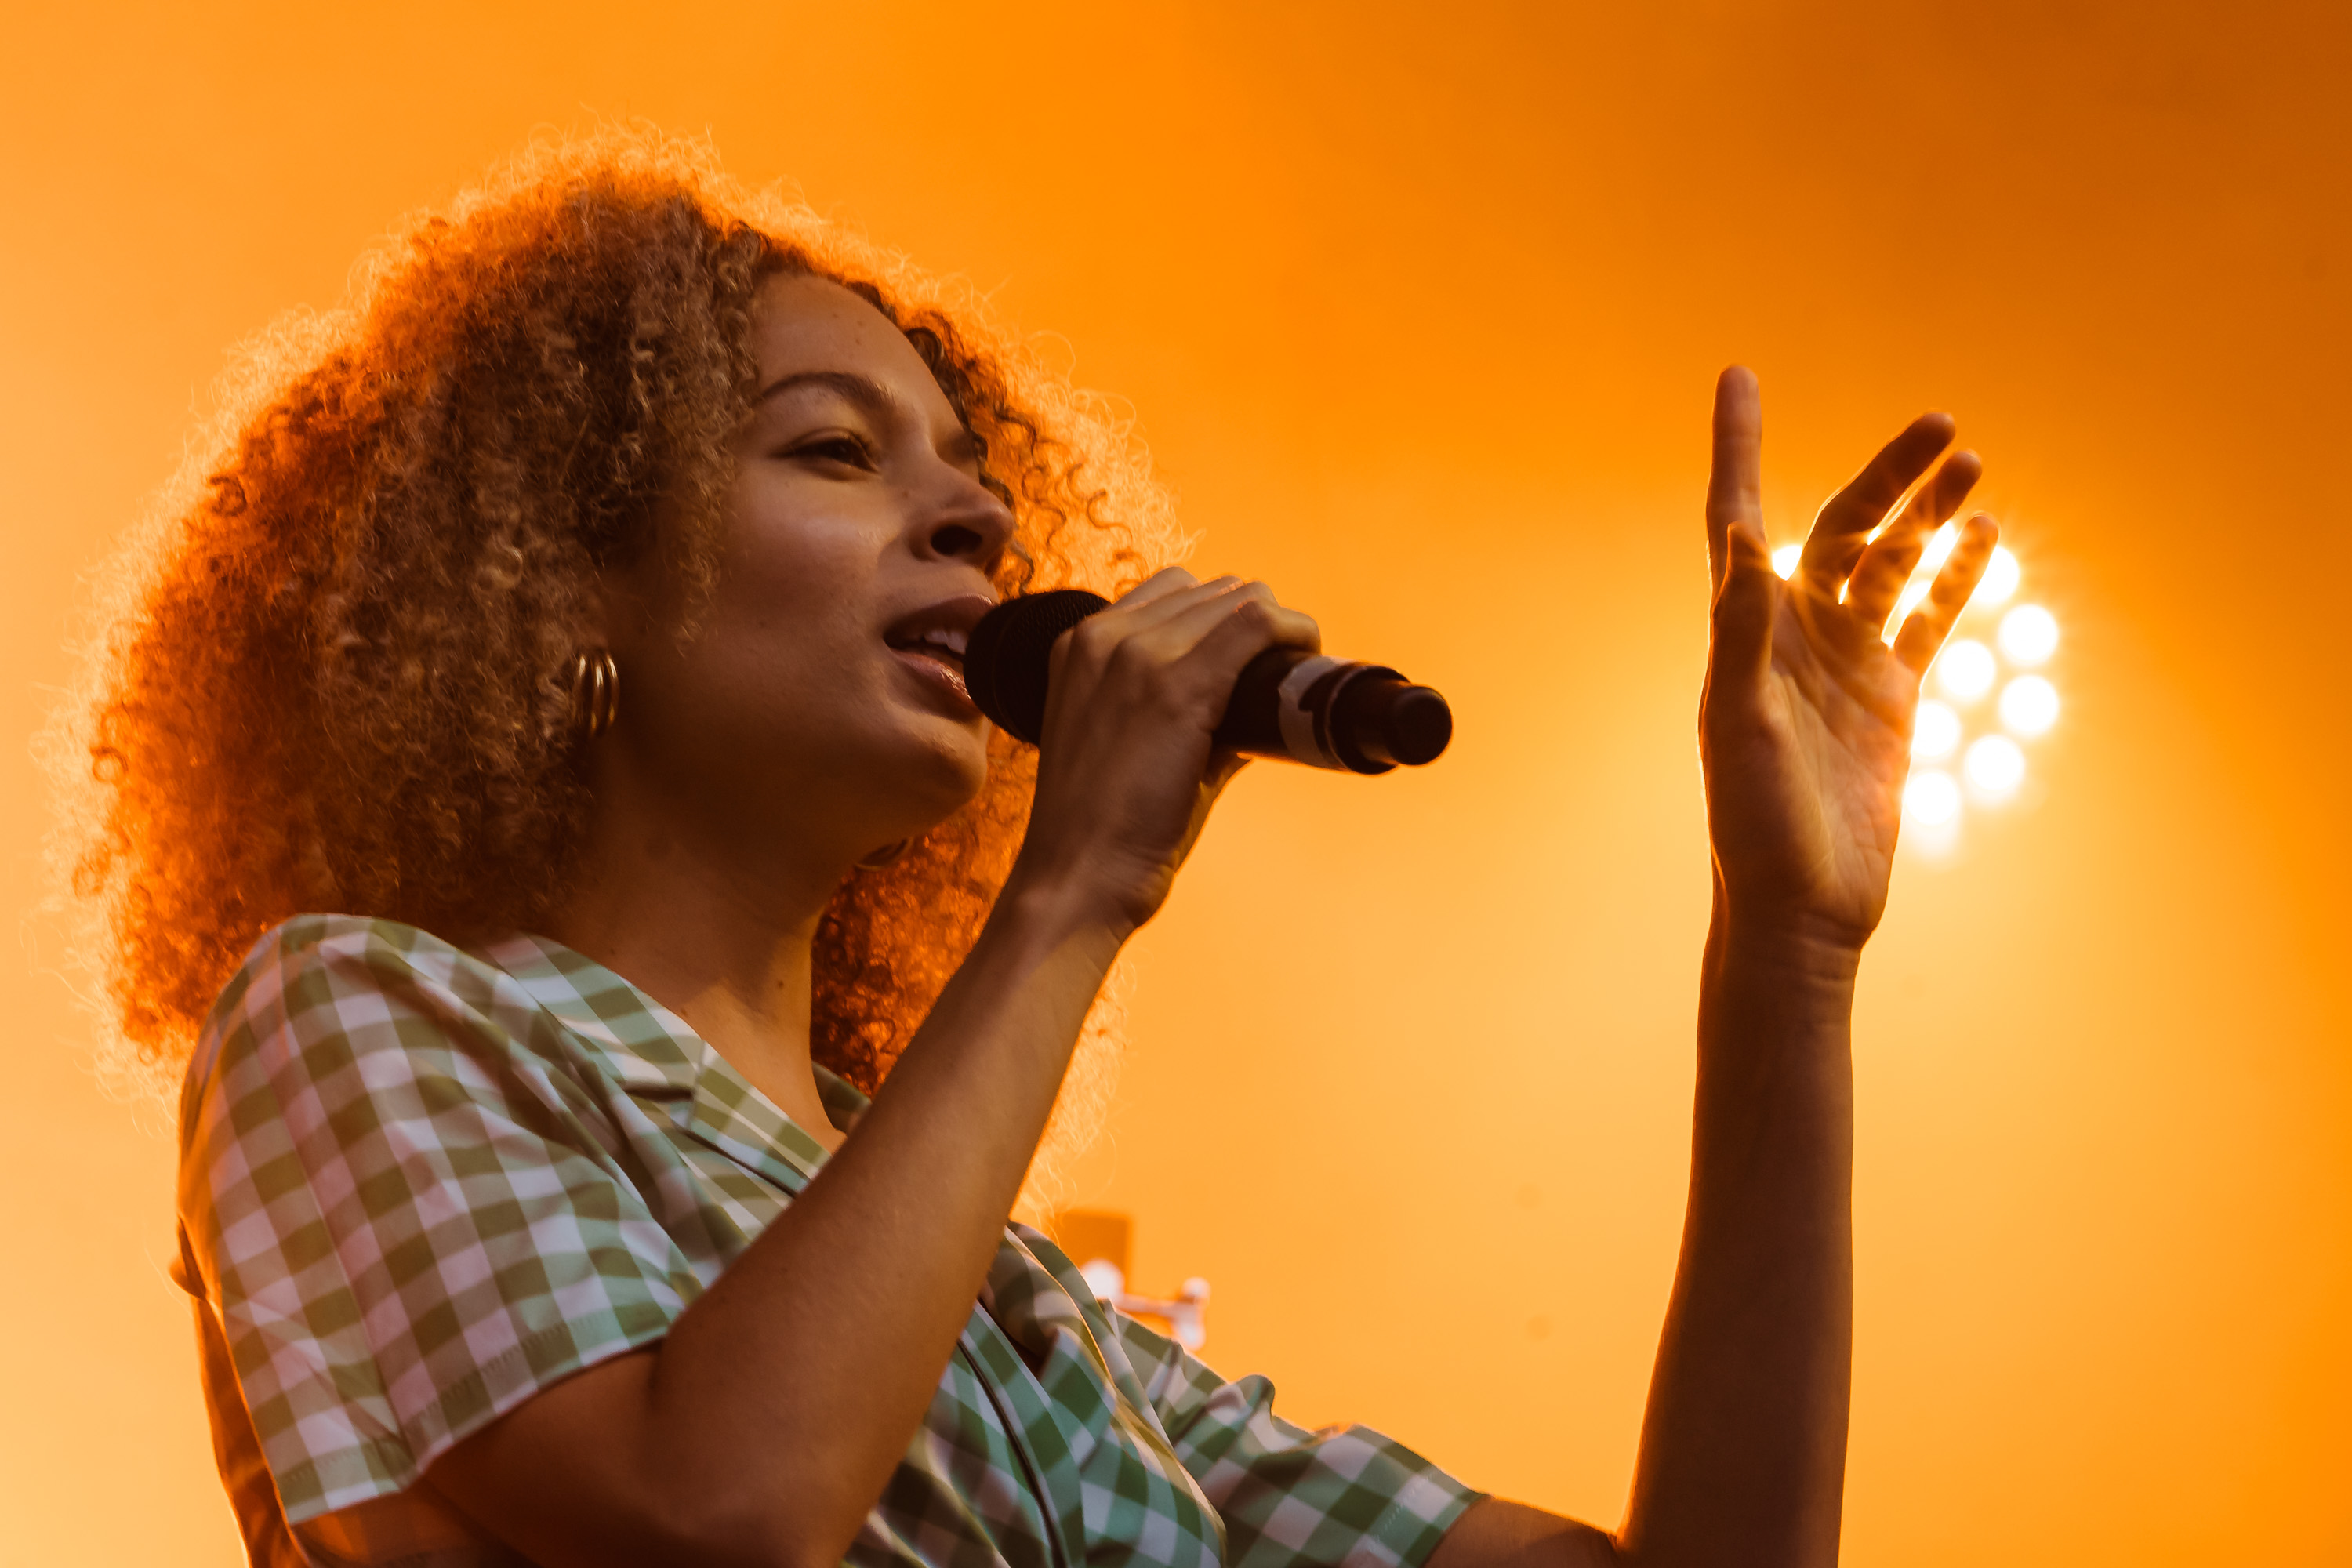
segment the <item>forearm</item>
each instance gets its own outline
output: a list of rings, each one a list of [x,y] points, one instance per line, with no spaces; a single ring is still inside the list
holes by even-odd
[[[1856,953],[1846,941],[1780,922],[1742,926],[1718,899],[1702,984],[1691,1184],[1683,1247],[1656,1365],[1621,1555],[1639,1564],[1830,1564],[1837,1555],[1850,1384],[1852,1087],[1850,1029]]]
[[[808,1188],[681,1321],[663,1347],[650,1387],[650,1435],[684,1474],[711,1475],[710,1466],[742,1472],[761,1500],[775,1496],[774,1477],[790,1475],[803,1501],[795,1521],[809,1522],[814,1501],[842,1516],[814,1534],[839,1537],[816,1556],[835,1560],[906,1448],[971,1310],[1052,1107],[1084,1017],[1119,942],[1117,934],[1064,918],[1046,897],[1014,890],[942,995],[856,1131]]]

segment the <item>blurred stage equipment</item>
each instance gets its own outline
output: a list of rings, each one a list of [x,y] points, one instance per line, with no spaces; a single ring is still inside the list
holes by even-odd
[[[1188,1351],[1198,1352],[1205,1342],[1205,1307],[1211,1291],[1207,1280],[1197,1277],[1185,1279],[1173,1299],[1159,1299],[1129,1294],[1126,1287],[1132,1225],[1126,1215],[1095,1211],[1066,1211],[1053,1217],[1048,1227],[1056,1244],[1073,1259],[1098,1301],[1131,1317],[1157,1320],[1166,1325],[1171,1337]]]
[[[1444,752],[1453,732],[1450,707],[1433,689],[1412,684],[1392,668],[1277,647],[1265,650],[1243,668],[1214,739],[1233,750],[1358,773],[1383,773],[1398,764],[1424,765]],[[1061,590],[1006,600],[972,627],[964,660],[964,679],[973,701],[997,726],[1029,744],[1038,741],[1045,713],[1052,647],[1061,635],[1109,605],[1108,600],[1082,590]]]

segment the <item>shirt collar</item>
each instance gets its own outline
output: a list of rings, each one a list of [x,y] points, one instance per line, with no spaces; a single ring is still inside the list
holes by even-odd
[[[744,1166],[797,1192],[827,1157],[825,1147],[761,1093],[681,1017],[619,973],[551,939],[520,932],[484,946],[481,953],[514,979],[536,1004],[594,1048],[614,1079],[634,1095],[691,1100],[686,1130]],[[846,1131],[870,1103],[867,1096],[822,1066],[812,1064],[824,1110],[836,1130]]]

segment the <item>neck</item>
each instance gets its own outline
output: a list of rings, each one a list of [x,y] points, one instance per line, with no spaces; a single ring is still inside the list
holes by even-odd
[[[550,923],[549,935],[623,975],[677,1014],[751,1083],[811,1135],[830,1146],[839,1142],[816,1093],[810,1052],[813,940],[817,921],[848,866],[802,847],[771,845],[756,855],[725,835],[695,836],[606,796],[593,821],[575,884]]]

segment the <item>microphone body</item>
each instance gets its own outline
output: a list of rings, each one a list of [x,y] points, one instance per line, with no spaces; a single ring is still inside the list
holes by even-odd
[[[1381,773],[1399,764],[1423,765],[1444,752],[1453,732],[1450,708],[1433,689],[1412,684],[1392,668],[1272,647],[1244,667],[1214,737],[1219,744],[1236,751],[1358,773]],[[1060,590],[1007,600],[984,616],[970,634],[964,666],[966,687],[981,710],[1014,738],[1034,744],[1042,730],[1053,646],[1061,635],[1109,603],[1084,590]]]

